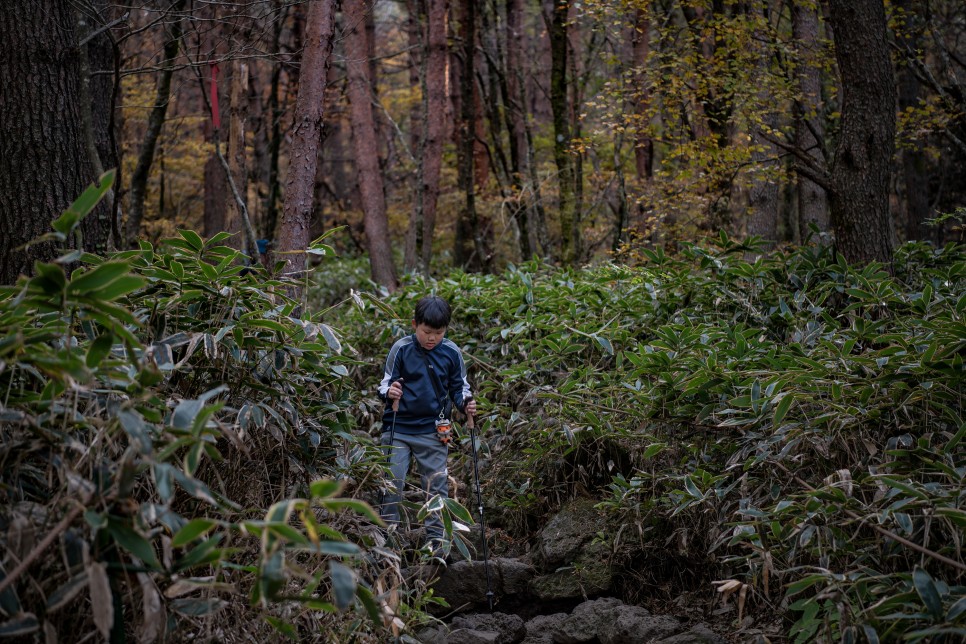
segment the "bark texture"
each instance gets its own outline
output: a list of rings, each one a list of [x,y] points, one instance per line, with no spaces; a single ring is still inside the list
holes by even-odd
[[[426,116],[420,118],[425,133],[422,145],[422,153],[418,160],[416,197],[407,240],[407,258],[410,257],[409,243],[412,239],[412,266],[407,262],[407,268],[413,268],[417,259],[422,273],[429,274],[432,255],[432,241],[434,236],[442,159],[443,144],[447,125],[445,115],[446,111],[448,66],[447,29],[447,0],[428,0],[428,17],[427,50],[425,58],[424,108]]]
[[[131,177],[128,199],[128,216],[126,230],[127,243],[130,247],[135,245],[143,218],[148,181],[153,163],[156,149],[166,117],[170,98],[170,90],[175,60],[179,53],[182,30],[181,19],[174,22],[163,50],[163,58],[156,88],[155,102],[149,114],[147,128],[138,153],[137,162]],[[183,0],[175,4],[175,10],[180,10],[184,4]]]
[[[242,204],[235,199],[228,199],[227,204],[224,231],[233,235],[228,242],[233,247],[245,250],[254,245],[254,240],[245,240],[246,231],[243,222],[243,207],[247,208],[248,178],[248,163],[246,151],[246,132],[249,113],[248,86],[248,64],[238,59],[230,63],[231,72],[229,80],[230,95],[229,122],[226,151],[228,170],[238,195],[246,202]],[[252,257],[252,261],[258,261],[258,256]]]
[[[636,81],[633,100],[636,130],[635,135],[635,165],[638,181],[649,181],[653,175],[653,141],[647,128],[649,124],[649,109],[650,99],[645,70],[650,52],[650,17],[645,9],[638,9],[636,13],[632,43],[632,55]]]
[[[849,262],[862,264],[877,260],[891,267],[894,245],[894,234],[889,205],[889,184],[896,126],[896,83],[888,46],[885,10],[881,0],[830,0],[830,15],[836,58],[841,76],[842,102],[840,130],[830,174],[830,219],[837,248]]]
[[[343,6],[348,32],[345,42],[347,62],[348,90],[357,175],[373,280],[391,290],[396,288],[397,280],[391,249],[382,174],[380,170],[376,123],[373,114],[369,70],[365,12],[369,9],[363,0],[346,0]]]
[[[559,194],[559,215],[562,262],[572,265],[577,261],[580,251],[580,233],[576,218],[574,166],[573,159],[570,153],[571,133],[567,77],[568,44],[567,25],[569,3],[565,0],[555,0],[553,9],[549,34],[552,60],[551,68],[550,97],[553,115],[554,137],[554,159],[557,169],[557,179]]]
[[[290,253],[283,256],[287,261],[286,272],[299,276],[304,272],[306,264],[305,250],[311,241],[310,234],[315,179],[321,135],[323,102],[328,68],[331,62],[332,43],[335,18],[335,0],[317,0],[309,4],[305,40],[290,151],[290,163],[285,187],[283,208],[278,233],[278,251]]]
[[[905,240],[929,240],[938,242],[936,229],[932,229],[924,223],[931,213],[928,164],[923,140],[917,136],[914,140],[907,142],[900,152],[903,190],[900,191],[904,208],[904,228]],[[919,51],[923,46],[923,20],[916,12],[916,0],[898,0],[895,5],[906,12],[906,24],[897,38],[906,51]],[[898,108],[900,113],[918,107],[922,92],[921,83],[910,63],[900,67],[897,80],[898,86]]]
[[[538,254],[537,235],[533,229],[537,219],[534,212],[533,186],[528,185],[530,160],[526,124],[527,110],[525,96],[525,84],[523,70],[523,0],[506,0],[506,85],[507,105],[504,111],[507,121],[511,167],[510,177],[512,193],[511,214],[517,223],[520,251],[522,259],[528,259]]]
[[[11,284],[22,274],[31,274],[34,260],[50,260],[58,251],[50,244],[37,245],[25,251],[17,248],[50,230],[50,223],[96,178],[78,101],[81,80],[75,27],[76,19],[71,3],[66,0],[38,0],[30,2],[5,3],[5,15],[0,22],[0,149],[0,283]],[[102,205],[81,223],[85,249],[104,248],[110,231],[109,210]]]
[[[481,270],[488,257],[486,250],[483,246],[476,205],[477,156],[476,151],[478,100],[476,92],[476,74],[477,5],[474,0],[461,0],[459,16],[462,64],[459,76],[459,124],[457,129],[458,171],[460,189],[464,195],[463,208],[457,219],[454,249],[454,264],[470,270]]]
[[[822,110],[822,80],[818,57],[819,21],[817,7],[797,3],[792,3],[792,18],[793,38],[800,50],[796,72],[797,82],[800,99],[796,106],[795,144],[797,148],[813,160],[814,168],[825,168],[826,162],[823,150],[825,129],[825,121]],[[798,242],[806,242],[811,234],[811,224],[825,233],[829,230],[828,204],[824,188],[799,173],[795,187],[798,201]]]

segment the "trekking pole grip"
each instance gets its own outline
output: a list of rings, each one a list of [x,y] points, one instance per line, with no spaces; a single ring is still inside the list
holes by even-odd
[[[397,399],[393,400],[392,407],[393,412],[398,412],[400,398],[395,398]],[[393,383],[394,384],[399,383],[401,388],[403,382],[403,378],[399,378],[398,380]]]

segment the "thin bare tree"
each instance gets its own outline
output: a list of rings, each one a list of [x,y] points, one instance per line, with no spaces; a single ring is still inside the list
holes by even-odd
[[[306,30],[306,41],[304,45],[290,154],[290,161],[285,188],[281,220],[279,226],[278,249],[286,259],[286,271],[297,276],[304,272],[306,265],[305,251],[311,242],[310,235],[315,181],[323,118],[323,101],[333,45],[336,5],[336,0],[316,0],[309,5]]]
[[[365,14],[369,8],[364,0],[346,0],[343,4],[347,33],[345,45],[350,115],[355,152],[355,162],[369,254],[371,274],[375,282],[391,290],[397,288],[397,280],[389,234],[383,178],[379,164],[378,143],[376,133],[376,122],[373,115],[371,86],[369,75],[369,49],[367,39]]]

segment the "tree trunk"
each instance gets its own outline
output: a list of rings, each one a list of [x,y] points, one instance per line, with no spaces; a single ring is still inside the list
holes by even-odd
[[[761,237],[765,243],[764,249],[769,250],[775,247],[778,240],[779,204],[779,185],[775,173],[778,167],[778,148],[759,127],[754,127],[752,134],[752,153],[753,173],[748,192],[748,217],[747,234]],[[761,80],[757,94],[759,109],[764,110],[761,123],[772,133],[780,130],[778,116],[774,109],[768,108],[770,96],[766,88],[772,54],[768,32],[762,29],[758,29],[752,42],[756,44],[756,59],[755,71]],[[761,24],[767,25],[767,17],[761,14],[763,9],[759,6],[747,7],[747,18]]]
[[[397,279],[392,256],[382,176],[379,164],[379,156],[375,120],[373,116],[370,80],[368,74],[368,48],[365,26],[365,13],[368,9],[364,0],[345,0],[344,9],[348,32],[345,42],[347,61],[348,91],[355,155],[355,161],[370,259],[371,274],[375,282],[391,290],[397,288]]]
[[[266,129],[268,138],[268,154],[267,191],[264,208],[265,216],[262,230],[268,239],[274,240],[276,236],[280,190],[279,181],[279,161],[282,137],[281,130],[281,122],[283,111],[280,105],[279,97],[282,67],[281,61],[273,60],[271,64],[271,74],[269,94],[266,112],[270,123]],[[273,51],[280,51],[281,45],[281,40],[287,9],[284,9],[279,19],[275,21],[273,28]]]
[[[633,103],[635,119],[635,167],[638,180],[647,183],[653,176],[653,141],[648,130],[649,120],[649,92],[647,84],[645,67],[650,53],[650,17],[645,9],[636,9],[634,28],[632,40],[632,54],[635,82]]]
[[[165,43],[156,90],[155,101],[148,118],[147,128],[140,147],[135,168],[132,174],[128,197],[129,201],[126,240],[128,246],[135,246],[143,218],[147,185],[157,145],[165,120],[170,98],[170,89],[175,60],[179,54],[182,25],[180,18],[173,23],[168,39]],[[173,8],[178,12],[184,4],[184,0],[179,0]]]
[[[935,232],[925,225],[925,221],[929,216],[931,208],[929,201],[929,181],[924,144],[920,137],[916,137],[902,148],[900,153],[904,198],[904,232],[906,241],[919,240],[929,240],[935,237]],[[900,67],[898,78],[898,108],[900,113],[918,108],[921,94],[921,84],[913,68],[909,63]],[[899,0],[895,5],[906,12],[906,24],[897,37],[908,51],[919,51],[922,47],[922,18],[916,14],[916,4],[911,0]]]
[[[206,237],[210,237],[225,229],[228,188],[226,175],[217,156],[213,153],[208,156],[204,168],[204,199],[203,208],[204,232]]]
[[[568,49],[567,24],[569,4],[566,0],[554,0],[553,10],[549,32],[552,61],[551,67],[550,98],[553,115],[554,139],[554,158],[557,169],[559,192],[559,217],[561,236],[561,250],[562,260],[565,264],[573,265],[579,256],[579,231],[575,218],[575,190],[573,161],[570,151],[571,134],[570,119],[570,107],[568,103],[567,65]]]
[[[93,0],[82,9],[74,9],[78,16],[77,36],[82,42],[87,40],[86,46],[81,47],[79,53],[81,79],[79,97],[79,103],[85,136],[90,155],[94,163],[94,172],[99,175],[108,169],[115,169],[115,187],[120,185],[119,168],[114,122],[115,92],[115,46],[109,30],[99,31],[110,23],[111,13],[107,0]],[[124,244],[115,217],[115,189],[111,188],[104,200],[110,227],[110,243],[116,247]],[[100,253],[107,248],[92,249]]]
[[[229,172],[238,194],[247,204],[248,180],[248,167],[246,151],[246,131],[249,108],[248,101],[248,63],[239,60],[235,60],[230,63],[231,72],[229,81],[230,95],[229,124],[226,149],[226,154]],[[254,244],[254,240],[245,240],[246,232],[243,222],[242,205],[233,198],[227,201],[224,231],[233,235],[227,242],[233,247],[246,251]],[[250,258],[253,263],[259,260],[258,256]]]
[[[800,102],[796,103],[796,113],[795,144],[797,148],[812,158],[817,166],[824,167],[826,163],[823,152],[825,125],[822,108],[822,83],[820,63],[818,59],[819,41],[819,23],[817,7],[795,2],[792,6],[792,18],[793,40],[799,49],[798,62],[796,69],[798,90],[801,96]],[[803,243],[809,239],[812,224],[825,233],[829,230],[829,215],[825,190],[810,179],[798,174],[796,187],[798,206],[798,242]]]
[[[80,74],[73,4],[65,0],[7,3],[0,29],[0,124],[0,284],[11,284],[22,274],[31,274],[34,260],[48,261],[59,253],[55,245],[44,243],[22,251],[17,248],[38,236],[50,231],[50,224],[96,177],[79,110]],[[108,210],[103,204],[82,222],[83,243],[89,250],[106,244],[110,230]]]
[[[530,163],[526,129],[526,104],[524,87],[522,46],[523,32],[523,0],[506,0],[506,86],[507,104],[504,111],[509,137],[511,168],[510,176],[512,193],[511,204],[511,215],[517,223],[521,258],[525,260],[539,254],[535,231],[533,231],[534,219],[530,214],[533,201],[531,191],[526,189]]]
[[[421,49],[427,30],[423,28],[427,18],[425,4],[420,0],[407,0],[406,5],[407,14],[406,27],[407,40],[409,48],[409,80],[412,87],[420,87],[420,101],[411,105],[409,113],[410,117],[410,145],[416,165],[412,204],[404,246],[404,272],[410,273],[419,269],[423,243],[424,197],[425,132],[426,120],[424,115],[428,114],[428,103],[426,75],[427,56]]]
[[[460,76],[460,119],[458,131],[458,165],[459,185],[465,196],[464,206],[457,219],[454,249],[454,263],[469,270],[481,270],[488,259],[488,253],[483,244],[475,203],[475,162],[477,115],[477,102],[475,92],[475,58],[477,17],[475,0],[461,0],[460,37],[462,44],[462,68]]]
[[[328,69],[331,62],[335,16],[335,0],[317,0],[309,4],[306,31],[306,40],[302,55],[300,79],[290,146],[290,163],[286,182],[281,220],[278,231],[278,251],[286,253],[286,272],[300,278],[306,267],[305,251],[311,242],[310,234],[315,178],[321,136],[323,103]]]
[[[900,153],[905,202],[905,221],[904,229],[906,241],[919,240],[929,240],[936,236],[925,223],[931,212],[929,200],[929,177],[926,169],[927,163],[923,142],[918,139],[909,143]],[[919,104],[920,84],[913,71],[907,66],[901,70],[899,80],[899,110],[903,111],[908,108],[916,108]]]
[[[894,234],[889,205],[890,173],[895,144],[896,116],[896,83],[888,46],[885,10],[881,0],[830,0],[830,17],[836,56],[841,78],[842,102],[840,130],[830,173],[830,218],[837,248],[849,262],[862,264],[877,260],[891,267],[894,247]]]
[[[435,227],[444,138],[446,129],[446,112],[448,63],[447,32],[447,0],[428,0],[428,47],[425,54],[423,102],[425,114],[420,120],[424,125],[422,153],[417,159],[417,187],[409,236],[413,241],[413,268],[417,260],[423,273],[429,275],[432,256],[432,243]]]

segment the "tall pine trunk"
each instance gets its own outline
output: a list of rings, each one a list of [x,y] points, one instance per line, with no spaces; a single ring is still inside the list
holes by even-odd
[[[477,103],[475,91],[475,60],[477,20],[476,13],[477,8],[475,0],[461,0],[460,31],[462,62],[460,77],[460,114],[457,145],[458,155],[458,179],[460,188],[464,195],[464,205],[457,219],[454,249],[454,263],[470,270],[480,270],[487,259],[487,254],[483,247],[475,200],[476,185],[475,160],[477,116]]]
[[[649,181],[653,175],[653,141],[648,130],[650,99],[646,76],[646,67],[650,52],[650,16],[645,9],[636,9],[632,40],[632,56],[635,80],[633,101],[635,120],[635,167],[638,180],[643,183]]]
[[[527,141],[525,92],[524,88],[522,44],[523,34],[523,0],[506,0],[506,64],[505,68],[507,104],[504,112],[508,129],[511,169],[510,175],[512,194],[511,215],[517,223],[521,257],[525,260],[538,254],[537,236],[534,230],[535,219],[531,214],[533,203],[532,188],[527,186],[530,159]]]
[[[418,121],[423,127],[424,134],[421,138],[421,153],[417,157],[417,186],[407,239],[407,271],[417,267],[425,274],[429,273],[432,256],[432,242],[435,230],[443,145],[447,125],[446,112],[448,63],[449,57],[446,39],[448,10],[446,0],[429,0],[427,15],[427,37],[428,47],[423,59],[423,113]]]
[[[29,2],[7,3],[4,16],[0,23],[0,149],[0,284],[11,284],[22,274],[31,274],[34,260],[50,260],[58,251],[50,244],[40,244],[25,250],[18,249],[29,241],[51,230],[50,224],[96,177],[95,166],[84,130],[79,101],[81,82],[73,6],[68,0],[37,0]],[[110,234],[109,209],[103,204],[83,221],[81,227],[85,249],[103,248]]]
[[[557,174],[560,230],[561,234],[561,252],[563,263],[571,265],[577,262],[580,251],[580,232],[576,220],[575,184],[574,163],[570,152],[571,132],[567,77],[569,44],[567,30],[569,2],[565,0],[554,0],[554,4],[549,32],[552,62],[551,66],[550,97],[553,116],[554,144],[554,159],[557,169]]]
[[[348,91],[357,174],[372,277],[375,282],[393,291],[398,284],[391,249],[382,174],[380,168],[376,125],[372,109],[372,100],[369,73],[369,52],[366,34],[365,13],[368,9],[364,0],[346,0],[343,7],[348,30],[345,42],[347,61]]]
[[[792,18],[793,38],[800,52],[796,69],[797,82],[800,99],[796,104],[795,146],[813,159],[817,167],[824,167],[825,163],[822,138],[825,133],[825,122],[822,109],[822,83],[820,63],[818,59],[819,23],[817,7],[795,2],[792,6]],[[798,175],[796,187],[798,206],[798,241],[803,242],[809,239],[813,225],[823,232],[829,231],[828,204],[824,188],[805,176]]]
[[[931,229],[924,223],[931,211],[929,199],[929,179],[927,169],[927,161],[924,142],[918,137],[905,145],[900,152],[904,206],[904,231],[906,240],[937,240],[936,229]],[[901,33],[896,35],[902,45],[909,51],[919,51],[923,46],[923,18],[916,13],[917,2],[910,0],[898,0],[896,6],[906,12],[906,23]],[[907,64],[900,67],[898,74],[898,108],[900,114],[919,107],[921,96],[921,83],[911,65]]]
[[[136,165],[131,177],[128,198],[128,216],[126,228],[127,246],[135,246],[143,218],[148,181],[157,145],[165,121],[170,98],[170,88],[176,59],[179,53],[182,30],[181,18],[177,18],[171,26],[171,30],[165,43],[156,89],[154,105],[149,113],[147,127],[138,153]],[[172,7],[176,11],[180,11],[184,4],[184,0],[180,0]]]
[[[282,214],[278,232],[278,250],[285,253],[286,272],[300,277],[306,266],[305,250],[311,242],[310,233],[315,179],[321,135],[323,102],[328,68],[331,62],[335,16],[335,0],[318,0],[309,4],[306,31],[306,37],[301,64],[300,83],[296,102],[294,123],[290,148],[290,162],[285,188]]]
[[[248,73],[248,64],[240,60],[235,60],[230,63],[231,74],[229,80],[230,95],[229,124],[226,149],[228,172],[243,203],[239,203],[235,198],[229,199],[227,203],[224,231],[234,235],[228,242],[234,247],[247,251],[254,244],[254,240],[246,240],[246,231],[243,222],[242,207],[247,207],[248,177],[248,163],[246,149],[246,131],[249,112]],[[260,259],[256,256],[251,258],[252,262],[256,262]]]
[[[747,234],[761,237],[765,243],[764,249],[773,249],[778,240],[779,204],[779,184],[774,175],[778,167],[778,150],[776,145],[769,140],[770,133],[779,131],[779,117],[775,110],[768,107],[770,97],[766,89],[772,58],[767,18],[760,6],[747,7],[747,18],[758,24],[753,41],[756,45],[756,75],[761,79],[757,96],[759,108],[765,111],[762,117],[762,124],[768,131],[763,131],[762,127],[754,126],[752,133],[753,150],[751,155],[754,173],[748,191],[748,207]]]
[[[830,175],[830,219],[836,246],[848,261],[862,264],[877,260],[891,267],[895,240],[889,202],[890,177],[896,127],[896,83],[888,45],[885,9],[881,0],[830,0],[830,18],[842,90],[841,122]]]

